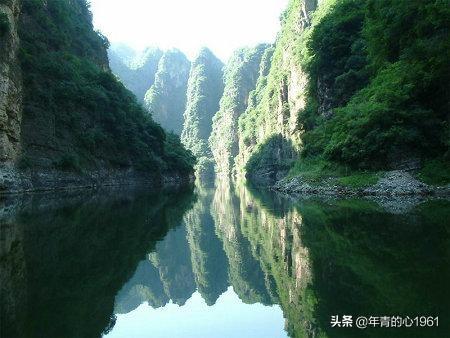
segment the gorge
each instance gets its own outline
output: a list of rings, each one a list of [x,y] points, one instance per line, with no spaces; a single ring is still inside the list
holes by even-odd
[[[94,11],[94,0],[0,0],[0,338],[233,337],[254,338],[446,337],[450,331],[450,227],[450,36],[450,8],[448,0],[290,0],[279,18],[279,30],[273,40],[261,39],[254,18],[271,11],[268,1],[249,0],[233,8],[234,1],[175,1],[169,11],[157,11],[172,1],[99,0],[111,7],[119,2],[119,13]],[[132,32],[148,38],[171,33],[184,37],[182,17],[205,33],[220,23],[228,5],[235,16],[227,18],[225,46],[239,39],[231,33],[241,17],[256,43],[234,49],[227,60],[214,44],[197,49],[196,55],[186,52],[186,44],[132,47],[126,43],[112,42],[94,26],[96,15],[108,16],[121,31],[128,32],[124,12],[133,12],[139,26],[160,16],[168,24],[151,31]],[[140,16],[138,3],[152,9]],[[356,318],[366,318],[366,328],[357,326]],[[206,13],[194,13],[200,2]],[[203,41],[203,33],[190,38]]]
[[[207,49],[203,49],[192,64],[189,79],[185,75],[187,66],[181,67],[173,60],[173,67],[179,70],[177,77],[170,76],[172,68],[163,62],[154,73],[161,75],[167,73],[165,93],[172,92],[175,96],[159,97],[164,116],[158,106],[147,106],[156,120],[167,126],[170,120],[174,131],[182,136],[180,141],[197,156],[197,177],[211,176],[213,165],[217,176],[238,179],[244,177],[256,184],[273,188],[291,194],[371,195],[376,194],[449,194],[448,110],[449,98],[447,85],[449,78],[447,21],[448,8],[438,3],[425,6],[387,1],[335,1],[296,0],[290,2],[281,19],[282,28],[274,44],[263,44],[236,50],[223,68],[223,82],[218,81],[220,70],[199,72],[199,61]],[[394,9],[398,15],[389,22],[383,21],[386,13]],[[155,96],[157,84],[148,88],[146,98]],[[186,95],[179,99],[178,92],[182,86]],[[204,84],[210,81],[211,85],[199,84],[200,75]],[[399,39],[405,39],[400,45],[395,42]]]
[[[449,80],[448,47],[448,7],[439,3],[425,5],[371,0],[292,0],[281,17],[281,29],[274,43],[238,49],[225,65],[207,48],[202,49],[192,63],[179,49],[148,48],[139,53],[123,44],[109,44],[106,38],[93,30],[89,8],[84,1],[4,1],[2,7],[1,176],[1,191],[13,191],[121,183],[127,180],[156,183],[176,177],[190,177],[194,158],[182,149],[180,143],[196,157],[195,171],[198,177],[222,176],[234,179],[244,177],[256,184],[270,186],[288,193],[300,193],[411,194],[448,193],[449,174],[448,121],[449,96],[446,84]],[[397,16],[385,23],[385,13],[394,8]],[[382,180],[387,180],[400,189],[385,189]],[[133,93],[135,98],[112,76],[111,71]],[[58,31],[56,27],[62,23],[66,29]]]

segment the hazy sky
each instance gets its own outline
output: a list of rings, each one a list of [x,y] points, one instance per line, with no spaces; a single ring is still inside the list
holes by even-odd
[[[236,48],[274,40],[279,29],[279,16],[287,5],[288,0],[126,0],[91,0],[91,7],[94,17],[94,25],[113,42],[123,42],[137,49],[143,48],[147,46],[157,46],[164,49],[176,47],[186,53],[188,57],[192,58],[202,46],[207,46],[219,57],[225,61]]]

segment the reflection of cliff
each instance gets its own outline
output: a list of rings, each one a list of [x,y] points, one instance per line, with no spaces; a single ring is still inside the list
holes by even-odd
[[[164,291],[164,287],[161,281],[158,269],[147,259],[140,262],[133,276],[122,288],[116,297],[115,304],[115,313],[118,314],[131,312],[144,302],[148,302],[152,307],[157,308],[163,306],[169,302],[169,298]]]
[[[127,193],[122,191],[110,195],[96,195],[85,192],[74,198],[43,196],[33,196],[27,205],[20,206],[7,222],[1,219],[2,243],[4,234],[7,242],[14,243],[1,257],[2,279],[2,306],[2,320],[1,325],[2,337],[97,337],[114,324],[113,308],[115,294],[131,276],[138,263],[155,246],[155,241],[163,237],[171,223],[167,221],[166,214],[175,214],[170,211],[172,202],[179,208],[189,206],[184,202],[190,194],[168,199],[163,193],[156,197],[135,193]],[[18,319],[16,309],[20,310],[25,320]],[[22,290],[18,294],[14,293],[19,286]],[[12,229],[17,229],[21,234],[17,235]],[[3,275],[4,270],[11,272]]]
[[[195,204],[184,216],[184,225],[168,233],[166,237],[156,245],[155,250],[148,255],[148,259],[140,262],[134,275],[124,286],[116,298],[116,313],[127,313],[138,307],[141,303],[147,302],[154,308],[164,306],[171,300],[176,304],[183,305],[197,288],[207,305],[213,305],[218,298],[228,288],[228,262],[224,252],[222,244],[215,232],[214,222],[210,213],[213,190],[203,187],[197,187],[198,198]]]
[[[252,254],[250,244],[247,239],[243,236],[241,231],[239,198],[235,195],[232,185],[225,180],[218,181],[212,207],[212,212],[216,227],[217,232],[222,241],[229,263],[229,275],[230,283],[242,301],[249,303],[253,303],[257,302],[265,304],[272,304],[272,300],[267,289],[268,282],[261,268],[260,264]]]
[[[133,276],[122,288],[116,297],[115,313],[127,313],[135,309],[142,303],[147,302],[154,308],[162,307],[172,300],[175,304],[182,305],[191,297],[195,290],[194,276],[192,272],[189,249],[186,239],[186,230],[183,224],[181,226],[170,231],[162,241],[157,243],[153,252],[149,253],[146,259],[140,262]]]
[[[161,242],[157,243],[155,252],[149,254],[150,261],[159,271],[160,277],[166,294],[175,304],[182,305],[191,297],[195,290],[195,285],[190,258],[189,248],[186,239],[186,228],[183,226],[178,228],[171,230]]]
[[[269,195],[262,201],[256,198],[245,187],[238,187],[241,204],[241,218],[243,233],[250,242],[255,256],[259,258],[263,271],[273,283],[273,287],[277,296],[277,302],[282,306],[286,322],[286,328],[290,336],[301,337],[311,337],[315,335],[314,312],[316,300],[310,290],[311,280],[311,274],[308,248],[303,245],[300,230],[302,223],[302,217],[298,211],[294,209],[286,208],[285,201],[274,195]]]
[[[221,294],[227,290],[228,284],[228,262],[222,244],[215,231],[215,224],[210,212],[210,208],[214,191],[211,189],[200,187],[198,189],[199,197],[198,201],[190,211],[186,213],[185,218],[191,255],[192,265],[196,284],[199,292],[208,305],[213,305]]]
[[[449,235],[448,222],[450,207],[449,202],[430,201],[420,206],[413,212],[401,215],[388,213],[370,202],[358,200],[346,201],[306,201],[292,202],[267,193],[239,188],[242,233],[250,242],[253,251],[260,261],[264,272],[273,278],[286,321],[286,327],[290,337],[380,337],[380,330],[348,330],[330,329],[330,315],[388,315],[413,316],[427,314],[438,315],[442,318],[449,318],[450,295],[448,291],[448,283],[450,279],[449,260]],[[447,322],[436,329],[412,328],[381,332],[385,337],[444,337],[449,330]]]

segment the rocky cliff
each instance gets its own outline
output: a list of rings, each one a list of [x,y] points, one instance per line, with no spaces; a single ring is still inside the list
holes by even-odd
[[[291,0],[281,18],[282,28],[277,38],[272,57],[268,53],[261,67],[260,77],[245,112],[239,119],[239,154],[236,162],[237,172],[244,172],[249,179],[269,184],[287,175],[316,180],[325,177],[348,177],[344,181],[356,181],[365,186],[369,185],[369,176],[357,176],[387,170],[407,170],[426,183],[446,185],[450,182],[448,133],[449,127],[448,91],[441,84],[450,81],[448,29],[449,7],[440,1],[425,6],[419,3],[367,0],[362,1],[348,0]]]
[[[183,116],[186,106],[186,97],[187,85],[190,68],[190,62],[182,52],[176,49],[165,52],[159,62],[157,72],[155,78],[155,82],[145,95],[144,104],[156,122],[157,122],[164,128],[180,136],[183,126]]]
[[[190,152],[186,152],[178,140],[166,135],[163,129],[155,123],[134,97],[111,73],[108,65],[107,50],[109,43],[105,37],[93,30],[92,15],[86,0],[24,0],[2,2],[0,20],[1,38],[0,60],[1,92],[0,111],[1,141],[0,192],[102,185],[107,184],[127,184],[128,180],[158,184],[171,177],[188,177],[192,171],[193,158]]]
[[[235,158],[238,153],[238,126],[237,122],[239,117],[245,110],[248,103],[250,91],[254,89],[258,76],[260,62],[265,50],[269,46],[262,44],[252,48],[243,48],[236,51],[231,58],[225,68],[224,73],[224,80],[225,84],[223,96],[220,102],[220,108],[213,118],[212,132],[209,140],[211,149],[216,163],[216,171],[221,175],[229,176],[232,172]]]
[[[20,11],[21,1],[17,0],[0,1],[0,164],[12,164],[18,156],[20,149],[20,131],[22,100],[22,92],[21,73],[17,55],[19,44],[19,39],[17,30]]]
[[[223,64],[208,48],[203,48],[192,64],[190,72],[187,90],[187,102],[186,109],[184,113],[184,122],[181,140],[184,146],[193,152],[197,159],[196,173],[198,178],[214,176],[214,163],[212,160],[212,153],[210,148],[208,142],[212,129],[212,119],[214,115],[219,109],[219,102],[223,93]]]

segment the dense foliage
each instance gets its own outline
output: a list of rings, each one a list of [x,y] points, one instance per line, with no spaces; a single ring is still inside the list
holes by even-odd
[[[183,116],[186,106],[186,95],[190,66],[190,62],[182,52],[176,49],[173,49],[165,52],[159,62],[154,84],[152,86],[145,95],[144,101],[145,106],[152,115],[155,121],[159,123],[164,128],[181,136],[183,125]]]
[[[191,150],[198,160],[197,172],[197,176],[202,175],[211,176],[214,172],[214,163],[212,160],[212,154],[208,143],[208,139],[212,130],[212,119],[214,115],[219,109],[219,102],[223,93],[223,64],[208,48],[203,48],[192,64],[189,77],[187,92],[187,99],[186,110],[184,113],[184,123],[181,138],[183,144],[187,149]]]
[[[440,157],[449,160],[449,107],[450,98],[447,86],[450,80],[450,41],[448,33],[450,24],[450,7],[447,1],[423,2],[419,1],[368,0],[364,1],[343,0],[332,3],[314,25],[307,44],[311,59],[307,67],[310,77],[309,100],[307,109],[299,117],[306,131],[304,138],[305,156],[319,156],[358,168],[380,168],[404,158],[417,157],[421,158]],[[330,110],[329,115],[323,111],[324,105]],[[322,95],[325,88],[328,96]]]
[[[420,176],[429,182],[449,182],[444,173],[450,166],[449,92],[447,87],[450,80],[450,41],[449,37],[450,9],[448,1],[340,0],[327,0],[319,2],[304,0],[291,0],[286,11],[281,15],[282,28],[269,61],[261,63],[261,69],[270,68],[261,73],[256,88],[251,94],[247,110],[239,119],[239,166],[246,167],[248,176],[265,174],[275,176],[295,164],[291,174],[302,174],[302,170],[340,173],[362,169],[371,171],[408,166],[415,168],[422,167]],[[314,163],[321,163],[313,169]]]
[[[91,14],[85,0],[25,0],[23,4],[19,32],[21,40],[20,57],[23,72],[24,92],[24,101],[22,131],[24,155],[20,163],[22,167],[33,166],[56,167],[69,170],[78,170],[109,167],[121,168],[130,167],[156,174],[169,169],[167,163],[170,162],[170,170],[191,171],[185,163],[190,161],[191,155],[182,149],[180,145],[172,142],[166,143],[164,130],[157,125],[138,103],[134,97],[109,71],[106,53],[108,42],[103,36],[93,30]]]

